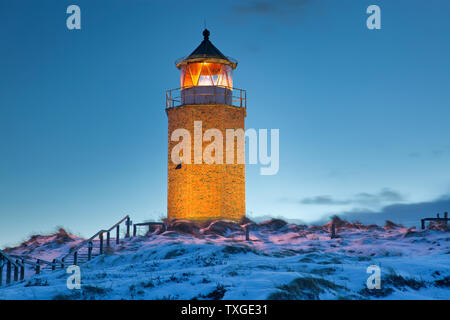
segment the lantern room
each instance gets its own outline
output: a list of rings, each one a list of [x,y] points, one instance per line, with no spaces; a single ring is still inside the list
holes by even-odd
[[[209,39],[210,33],[206,28],[203,32],[204,38],[200,45],[188,56],[180,59],[176,62],[176,67],[181,71],[179,99],[172,96],[172,92],[168,92],[168,107],[172,107],[174,102],[178,102],[180,105],[193,104],[220,104],[233,105],[233,102],[239,101],[241,107],[245,98],[241,89],[235,89],[240,97],[237,100],[233,95],[233,83],[232,72],[237,66],[237,61],[224,55],[220,50],[215,47]]]
[[[217,86],[227,88],[232,90],[232,70],[231,66],[219,63],[211,62],[193,62],[185,64],[181,68],[181,88],[184,89],[195,86]]]

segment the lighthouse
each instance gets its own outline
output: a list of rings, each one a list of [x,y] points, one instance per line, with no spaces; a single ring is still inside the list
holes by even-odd
[[[168,119],[168,187],[167,214],[169,219],[179,219],[195,221],[224,220],[239,222],[245,218],[245,122],[247,102],[245,90],[233,88],[233,72],[237,67],[237,61],[225,55],[212,44],[209,32],[206,28],[203,32],[203,42],[189,55],[176,61],[175,65],[180,71],[180,88],[166,91],[166,112]],[[184,141],[186,147],[179,153],[177,147],[181,139],[178,135],[180,131],[185,133],[188,142]],[[207,158],[209,154],[213,160]],[[223,145],[223,151],[219,149]]]

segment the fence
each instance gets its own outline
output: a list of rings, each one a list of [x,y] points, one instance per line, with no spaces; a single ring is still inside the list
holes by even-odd
[[[448,212],[445,212],[444,214],[444,218],[441,218],[439,213],[438,213],[436,218],[427,218],[421,219],[421,228],[424,229],[425,229],[425,222],[427,221],[444,222],[446,226],[447,224],[450,219],[448,217]]]
[[[122,224],[125,223],[125,238],[129,238],[132,224],[130,217],[127,215],[109,229],[99,231],[90,238],[84,241],[77,246],[69,250],[69,253],[58,259],[54,259],[50,262],[42,259],[27,256],[23,256],[8,254],[0,250],[0,286],[3,286],[3,274],[6,278],[5,284],[9,284],[13,281],[20,281],[25,279],[25,270],[26,266],[31,267],[35,274],[40,274],[43,269],[48,269],[54,271],[59,268],[63,269],[69,265],[77,265],[84,262],[89,261],[95,256],[101,255],[105,253],[105,248],[110,248],[113,243],[117,246],[120,242],[120,229]],[[163,225],[163,229],[166,230],[165,224],[161,223],[152,223]],[[115,231],[115,238],[111,238],[111,234]],[[145,223],[136,225],[145,225]],[[94,249],[98,249],[97,253]],[[4,271],[6,265],[6,273]]]
[[[138,223],[133,225],[133,237],[137,236],[137,229],[138,227],[147,226],[148,228],[148,232],[150,232],[152,231],[152,227],[157,226],[161,226],[162,228],[162,232],[165,232],[167,229],[165,223],[155,222],[146,222],[144,223]]]
[[[0,250],[0,287],[3,283],[3,269],[6,264],[6,284],[10,284],[12,280],[16,281],[23,280],[25,275],[25,267],[23,262],[18,259],[14,260],[13,257]],[[19,276],[20,273],[20,278]]]
[[[71,249],[68,254],[62,257],[60,263],[65,264],[69,262],[73,265],[77,265],[81,262],[86,262],[81,258],[86,258],[85,260],[89,261],[92,259],[94,251],[94,243],[98,243],[98,252],[101,256],[104,252],[106,242],[106,247],[109,248],[111,247],[111,240],[115,240],[115,244],[118,245],[120,242],[120,228],[121,224],[125,222],[126,232],[125,238],[130,237],[130,233],[131,221],[128,215],[122,219],[110,228],[106,230],[100,230],[93,236],[76,247]],[[116,233],[115,239],[111,237],[111,233],[114,229]],[[88,253],[84,252],[84,255],[81,255],[83,249]],[[106,233],[106,240],[105,242],[104,236]],[[98,238],[97,242],[95,240]]]

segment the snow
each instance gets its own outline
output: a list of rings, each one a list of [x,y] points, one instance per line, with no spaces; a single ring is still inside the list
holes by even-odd
[[[450,276],[450,250],[449,233],[444,231],[407,229],[400,227],[385,227],[346,225],[338,229],[338,238],[330,239],[329,226],[302,226],[291,224],[280,226],[260,224],[251,228],[250,241],[246,241],[243,232],[237,228],[230,229],[222,235],[204,231],[208,228],[202,228],[196,236],[175,231],[168,231],[159,235],[155,233],[123,240],[113,253],[96,257],[91,261],[81,265],[82,290],[69,290],[65,284],[69,275],[63,270],[52,271],[46,270],[39,275],[32,275],[29,271],[24,281],[0,287],[0,299],[54,299],[58,298],[81,299],[228,299],[245,300],[279,298],[286,294],[296,299],[312,298],[323,299],[449,299],[448,280]],[[59,257],[83,240],[72,236],[69,242],[56,242],[55,237],[43,236],[33,240],[25,247],[19,247],[8,250],[9,254],[25,254],[47,260]],[[369,276],[366,272],[369,265],[380,266],[382,274],[382,287],[387,293],[379,295],[367,293],[366,281]],[[300,286],[310,282],[317,283],[317,289]],[[304,280],[294,284],[296,279]],[[295,285],[299,288],[295,294]]]

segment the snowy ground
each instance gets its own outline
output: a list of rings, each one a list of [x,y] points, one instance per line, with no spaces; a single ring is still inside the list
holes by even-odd
[[[64,270],[54,271],[43,271],[41,275],[28,277],[24,281],[0,288],[0,299],[331,299],[450,299],[450,233],[436,230],[424,231],[393,226],[383,227],[344,223],[338,230],[339,238],[330,239],[329,226],[299,226],[275,221],[260,224],[252,228],[250,242],[245,241],[241,230],[232,224],[229,229],[220,224],[186,233],[179,231],[168,231],[162,234],[151,234],[126,240],[111,254],[100,256],[81,266],[82,290],[69,290],[66,285],[67,275]],[[55,238],[47,237],[27,245],[27,254],[38,256],[45,253],[47,259],[59,256],[82,239],[78,239],[64,243],[56,243]],[[367,269],[371,265],[380,266],[382,274],[381,290],[370,290],[366,289]],[[12,253],[23,253],[25,246],[8,251]]]

